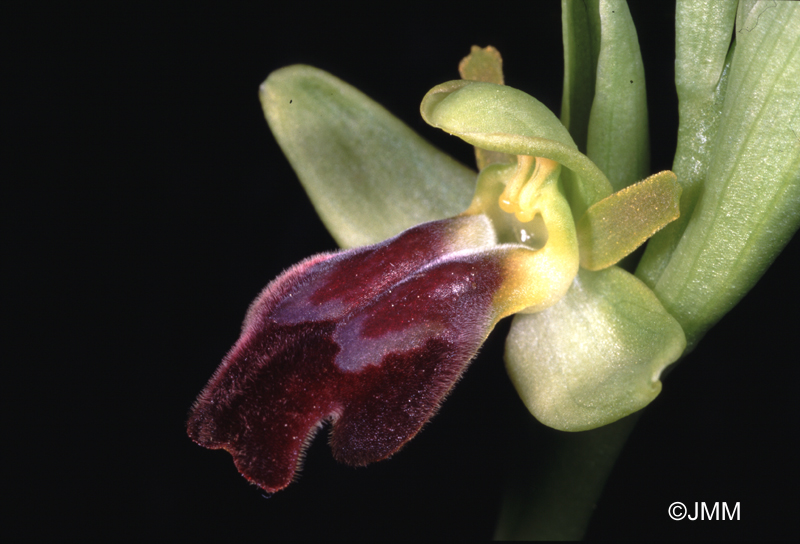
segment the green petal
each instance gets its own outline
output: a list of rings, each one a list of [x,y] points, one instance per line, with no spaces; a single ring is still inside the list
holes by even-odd
[[[680,326],[664,309],[656,297],[642,282],[617,266],[598,272],[581,270],[566,296],[554,306],[540,313],[515,316],[506,345],[506,366],[515,387],[531,413],[544,424],[564,431],[581,431],[603,426],[643,408],[657,396],[661,388],[659,377],[662,370],[680,356],[685,346],[685,338]]]
[[[794,2],[758,3],[737,28],[737,44],[731,64],[728,86],[703,190],[686,229],[669,262],[655,285],[654,291],[683,327],[691,348],[710,327],[735,305],[756,282],[800,225],[800,5]]]
[[[595,9],[599,10],[600,32],[600,47],[597,61],[595,89],[588,128],[587,155],[606,174],[615,192],[644,178],[649,172],[649,139],[645,76],[637,35],[627,4],[624,0],[604,0]]]
[[[426,122],[483,149],[516,155],[540,156],[554,160],[574,172],[575,178],[565,177],[566,181],[575,185],[565,187],[574,215],[580,217],[589,206],[612,193],[611,186],[606,177],[589,158],[579,152],[566,129],[554,114],[536,99],[516,89],[489,83],[459,80],[445,83],[434,88],[425,95],[421,107],[421,113]]]
[[[342,247],[353,247],[379,242],[419,223],[457,215],[469,205],[476,178],[475,174],[426,142],[382,107],[354,88],[324,71],[308,66],[296,65],[274,71],[261,87],[260,94],[265,115],[271,129],[327,228]]]
[[[590,270],[600,270],[616,263],[636,249],[657,231],[678,217],[681,188],[677,182],[675,174],[669,171],[664,171],[614,193],[608,197],[590,207],[577,224],[577,235],[580,247],[580,256],[581,266]]]
[[[732,57],[731,42],[737,3],[733,1],[678,0],[676,8],[676,52],[675,71],[676,85],[679,102],[679,126],[677,148],[673,168],[683,189],[680,208],[681,217],[661,231],[650,241],[637,269],[637,276],[652,288],[667,265],[690,219],[704,184],[722,111]]]

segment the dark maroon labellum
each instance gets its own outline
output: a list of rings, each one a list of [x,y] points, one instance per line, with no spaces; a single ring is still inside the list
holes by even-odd
[[[201,446],[229,451],[242,475],[270,493],[291,484],[308,442],[327,419],[333,422],[330,443],[335,457],[350,465],[362,465],[390,457],[419,431],[460,376],[495,323],[491,300],[503,280],[500,263],[491,251],[471,250],[458,241],[474,219],[463,217],[420,225],[382,244],[313,257],[293,267],[271,283],[250,307],[240,338],[192,407],[187,434]]]

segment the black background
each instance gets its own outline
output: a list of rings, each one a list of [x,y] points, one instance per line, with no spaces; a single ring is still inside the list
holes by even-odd
[[[308,452],[306,465],[297,483],[268,499],[238,476],[226,452],[203,450],[188,439],[183,428],[188,408],[238,334],[240,321],[252,297],[283,269],[313,253],[334,248],[263,120],[256,89],[273,69],[299,62],[328,70],[368,94],[445,151],[472,165],[470,147],[425,125],[417,114],[420,99],[431,86],[458,77],[456,66],[472,44],[494,44],[504,56],[507,83],[527,91],[558,112],[562,75],[559,2],[506,4],[357,8],[336,3],[270,3],[244,9],[193,2],[158,5],[131,3],[92,8],[30,4],[5,16],[3,132],[5,313],[3,491],[8,503],[2,533],[29,538],[490,538],[497,515],[507,457],[528,416],[504,373],[501,357],[507,323],[501,324],[432,423],[393,459],[359,470],[335,464],[321,433]],[[645,412],[619,460],[589,528],[588,538],[797,538],[798,486],[796,435],[798,366],[796,273],[798,243],[795,239],[755,288],[666,380],[662,394]],[[654,171],[670,168],[678,119],[673,81],[674,11],[665,3],[631,6],[642,45],[650,102]],[[673,502],[741,502],[742,521],[670,521],[666,508]]]

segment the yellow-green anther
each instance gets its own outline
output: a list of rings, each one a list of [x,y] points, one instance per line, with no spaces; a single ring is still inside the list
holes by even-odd
[[[539,200],[541,193],[541,188],[548,180],[557,179],[561,169],[559,164],[554,161],[537,156],[534,170],[529,181],[520,191],[517,203],[519,210],[515,212],[516,218],[521,222],[526,223],[532,220],[535,215],[539,212]]]
[[[500,85],[504,85],[502,58],[498,50],[490,45],[485,48],[473,45],[470,54],[459,62],[459,73],[462,79],[492,83]],[[487,166],[495,163],[512,164],[515,159],[514,155],[474,147],[477,169],[482,170]]]
[[[520,155],[517,159],[517,168],[511,179],[507,182],[506,186],[498,200],[499,208],[505,212],[514,214],[519,222],[526,223],[532,220],[539,212],[538,203],[543,185],[549,181],[557,180],[560,169],[560,165],[554,161],[540,157],[535,157]]]
[[[469,55],[461,60],[459,64],[459,73],[462,79],[487,82],[502,85],[504,84],[501,55],[497,49],[491,46],[484,48],[473,45]]]
[[[530,182],[533,175],[534,169],[537,165],[535,158],[530,156],[517,156],[517,168],[513,176],[508,182],[505,189],[499,199],[499,205],[502,210],[508,213],[514,213],[520,210],[518,202],[519,196],[524,186]]]

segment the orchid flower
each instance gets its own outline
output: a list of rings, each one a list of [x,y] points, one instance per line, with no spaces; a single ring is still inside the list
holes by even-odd
[[[309,440],[326,421],[332,421],[331,447],[340,461],[359,466],[394,455],[430,419],[499,320],[516,313],[506,345],[506,364],[511,379],[530,412],[542,423],[563,431],[583,431],[604,426],[643,408],[659,394],[661,372],[685,353],[752,286],[800,224],[800,147],[790,139],[778,143],[765,123],[779,118],[788,128],[798,123],[800,11],[789,5],[767,11],[762,4],[679,3],[677,77],[682,119],[674,171],[650,175],[645,79],[635,30],[624,0],[564,4],[565,84],[561,120],[533,97],[503,84],[500,55],[492,48],[475,48],[460,66],[462,79],[436,86],[422,99],[421,112],[425,121],[475,146],[479,175],[437,151],[369,98],[330,74],[308,66],[292,66],[273,72],[260,88],[266,120],[328,229],[344,250],[310,257],[272,281],[251,305],[238,340],[192,408],[188,434],[202,446],[229,450],[241,474],[270,493],[291,484]],[[759,48],[768,45],[784,57],[783,67],[755,75]],[[620,262],[659,230],[633,273],[633,262]],[[729,42],[735,25],[735,48]]]

